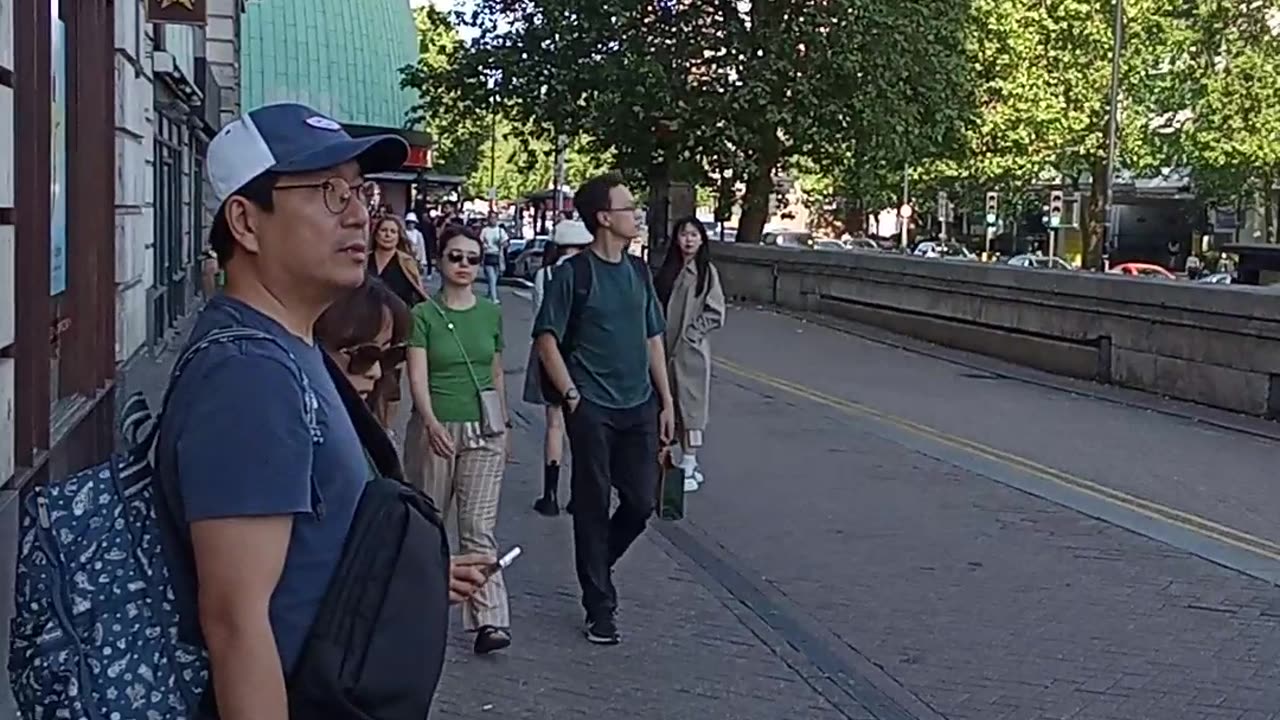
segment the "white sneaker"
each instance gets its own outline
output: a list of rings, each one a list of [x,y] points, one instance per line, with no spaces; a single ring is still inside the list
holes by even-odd
[[[684,476],[684,493],[691,493],[699,490],[700,484],[695,475],[686,473]]]

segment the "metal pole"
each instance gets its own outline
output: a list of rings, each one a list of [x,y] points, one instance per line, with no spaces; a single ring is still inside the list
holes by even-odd
[[[562,135],[557,135],[553,174],[554,190],[554,214],[552,220],[551,234],[554,238],[555,228],[562,216],[563,200],[563,193],[562,189],[565,184],[567,138]]]
[[[1123,0],[1114,0],[1114,14],[1113,47],[1107,136],[1106,183],[1103,212],[1103,247],[1101,251],[1103,260],[1101,269],[1105,270],[1107,256],[1114,239],[1114,230],[1113,225],[1115,168],[1118,140],[1118,101],[1119,97],[1124,28],[1124,11]]]
[[[496,210],[496,147],[497,127],[496,94],[491,101],[491,123],[489,185],[489,206],[491,211]]]
[[[899,211],[899,218],[901,229],[901,246],[905,251],[908,246],[908,224],[909,218],[904,216],[903,211],[909,203],[909,164],[904,164],[903,181],[903,189],[902,206]]]

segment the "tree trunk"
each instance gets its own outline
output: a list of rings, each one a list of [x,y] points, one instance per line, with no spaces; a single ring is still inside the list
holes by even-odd
[[[1085,223],[1082,234],[1083,243],[1082,254],[1082,268],[1103,271],[1103,254],[1105,238],[1106,209],[1105,207],[1108,177],[1105,159],[1095,160],[1091,173],[1091,180],[1088,210],[1084,215]]]
[[[860,199],[846,198],[843,205],[843,213],[842,217],[843,231],[853,235],[859,233],[865,233],[867,229],[867,211],[864,202]]]
[[[743,243],[760,243],[764,227],[768,220],[772,196],[774,191],[773,172],[779,160],[779,148],[775,132],[774,136],[763,141],[753,173],[747,180],[742,212],[740,217],[736,241]]]

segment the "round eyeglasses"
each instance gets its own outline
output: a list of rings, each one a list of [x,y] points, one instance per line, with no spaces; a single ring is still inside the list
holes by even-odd
[[[367,207],[376,195],[377,191],[377,183],[372,180],[367,180],[355,185],[340,177],[334,177],[318,183],[304,183],[285,185],[277,185],[274,190],[318,189],[322,190],[325,207],[333,214],[341,214],[347,209],[352,199],[357,197]]]

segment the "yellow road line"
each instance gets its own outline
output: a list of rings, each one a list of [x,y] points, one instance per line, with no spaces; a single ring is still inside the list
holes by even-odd
[[[1218,541],[1280,562],[1280,545],[1270,541],[1189,513],[1122,492],[977,442],[946,433],[923,424],[889,414],[861,403],[841,398],[765,373],[748,368],[717,356],[713,363],[726,371],[842,411],[849,414],[871,418],[914,434],[985,459],[1000,463],[1037,477],[1114,504],[1155,519],[1170,523]]]

